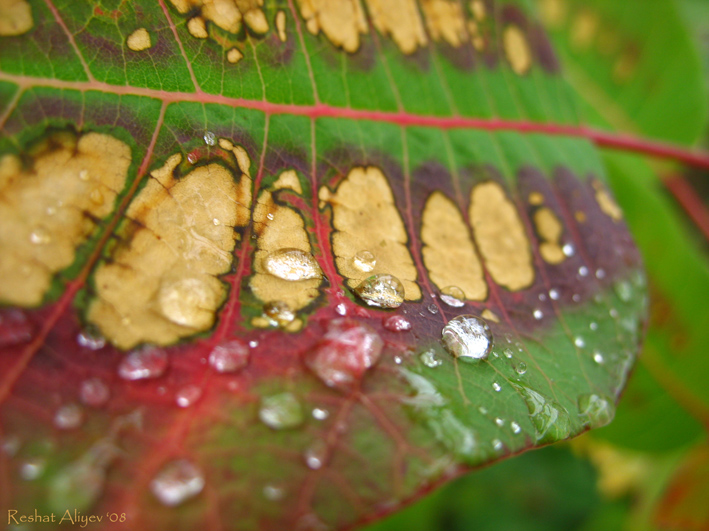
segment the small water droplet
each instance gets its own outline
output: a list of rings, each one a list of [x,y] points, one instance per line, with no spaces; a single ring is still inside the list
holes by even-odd
[[[176,403],[179,407],[184,408],[189,407],[195,403],[201,398],[202,394],[201,388],[195,385],[189,385],[178,390],[175,396]]]
[[[435,352],[432,348],[428,350],[421,353],[419,357],[424,365],[430,368],[435,368],[441,366],[444,362],[439,358],[437,357]]]
[[[287,303],[283,301],[272,301],[265,304],[263,308],[263,312],[270,320],[274,326],[285,327],[295,319],[295,314]]]
[[[540,320],[542,319],[544,315],[542,311],[538,309],[535,309],[533,312],[533,316],[536,320]]]
[[[427,306],[427,311],[433,315],[435,315],[439,313],[439,309],[436,305],[432,303]]]
[[[81,170],[78,175],[79,179],[83,181],[87,181],[89,180],[89,176],[88,171],[84,169],[85,170]]]
[[[196,164],[199,159],[198,158],[197,154],[193,152],[192,152],[187,155],[187,159],[190,164]]]
[[[177,459],[166,464],[154,478],[150,484],[150,490],[163,505],[171,507],[177,506],[190,499],[196,496],[203,490],[205,483],[204,477],[200,469],[187,459]]]
[[[87,348],[91,350],[98,350],[104,347],[106,343],[105,338],[98,334],[92,331],[86,330],[81,332],[77,336],[77,343],[82,347]]]
[[[213,218],[213,220],[212,221],[214,226],[220,226],[221,224],[220,220],[217,218]]]
[[[448,305],[454,307],[463,307],[465,303],[466,296],[462,289],[461,289],[456,286],[449,286],[441,289],[441,300]]]
[[[588,276],[589,272],[588,268],[585,266],[580,266],[578,272],[579,276],[584,277]]]
[[[503,352],[506,358],[510,359],[513,357],[513,353],[511,349],[507,348],[503,350]]]
[[[312,411],[312,416],[317,420],[324,420],[328,418],[329,417],[329,413],[326,409],[318,408],[314,408]]]
[[[264,262],[264,267],[268,273],[284,280],[293,281],[297,281],[322,278],[322,272],[316,260],[311,254],[300,249],[292,248],[285,248],[273,252],[268,255]]]
[[[466,361],[473,361],[487,358],[493,346],[493,339],[492,334],[488,325],[483,319],[472,315],[462,315],[456,317],[448,322],[442,330],[442,340],[447,351],[458,359]]]
[[[104,196],[100,189],[96,188],[96,189],[92,190],[89,196],[90,200],[96,205],[98,206],[103,205],[104,201],[105,201]]]
[[[497,426],[502,427],[503,427],[505,423],[504,419],[498,417],[494,419]]]
[[[24,312],[16,309],[0,309],[0,347],[11,346],[27,342],[32,338],[33,332],[33,328],[31,324],[28,320]]]
[[[596,394],[589,393],[578,396],[578,404],[579,416],[585,417],[587,424],[593,428],[598,428],[607,425],[613,420],[615,413],[615,406],[612,400]]]
[[[60,407],[56,412],[54,416],[54,426],[59,429],[66,430],[76,429],[81,425],[84,419],[84,413],[83,409],[80,405],[73,403]]]
[[[281,393],[262,398],[259,413],[259,417],[264,424],[274,429],[287,429],[294,428],[302,424],[304,419],[302,407],[295,395],[289,392]]]
[[[514,383],[511,385],[517,389],[527,405],[531,421],[535,428],[537,441],[541,443],[547,443],[559,441],[568,437],[571,429],[571,420],[567,411],[560,405],[541,394],[523,385]]]
[[[185,327],[199,328],[204,325],[210,325],[212,321],[212,314],[207,310],[214,300],[215,295],[212,286],[203,278],[183,278],[176,280],[163,282],[158,292],[157,296],[160,312],[165,318],[174,323]]]
[[[51,243],[51,236],[49,232],[45,229],[41,227],[37,227],[31,232],[30,237],[30,241],[34,244],[39,245],[43,245]]]
[[[581,337],[579,336],[574,339],[574,343],[576,347],[581,348],[585,347],[585,340]]]
[[[212,132],[209,131],[204,134],[203,138],[206,145],[210,146],[214,146],[216,143],[216,135]]]
[[[617,310],[618,309],[612,308],[609,311],[609,315],[613,318],[618,318],[619,314]]]
[[[527,366],[525,362],[521,361],[517,364],[517,365],[515,369],[518,375],[524,375],[527,371]]]
[[[371,272],[376,265],[376,259],[374,255],[369,251],[365,250],[361,250],[356,253],[353,258],[353,263],[355,267],[359,270],[363,272]]]
[[[52,206],[50,206],[46,208],[46,214],[50,216],[51,216],[55,215],[57,211],[56,207]]]
[[[514,434],[518,434],[521,432],[521,428],[519,424],[517,422],[513,421],[511,423],[510,421],[510,426]]]
[[[604,270],[605,269],[597,269],[595,273],[595,275],[597,279],[601,279],[605,278],[606,274]]]
[[[250,341],[249,342],[249,347],[253,349],[254,348],[256,348],[259,344],[260,343],[256,340],[252,340]]]
[[[11,458],[15,456],[19,450],[21,446],[21,441],[18,436],[13,434],[14,435],[8,435],[0,438],[0,451],[7,456]]]
[[[484,407],[484,406],[480,406],[479,405],[478,410],[481,414],[486,415],[488,412],[487,408]]]
[[[236,339],[220,344],[213,348],[209,355],[208,361],[210,366],[218,373],[232,373],[240,370],[248,364],[250,353],[249,349],[243,341]]]
[[[593,356],[593,360],[598,364],[603,364],[605,360],[603,354],[598,351],[594,351]]]
[[[383,342],[378,333],[367,325],[358,321],[346,319],[339,319],[330,322],[327,330],[319,342],[306,358],[305,363],[326,385],[346,390],[358,382],[364,375],[380,358],[383,346]]]
[[[405,294],[403,285],[400,280],[391,275],[385,274],[380,274],[369,277],[361,282],[354,291],[367,305],[384,308],[397,308],[404,302]]]
[[[399,356],[395,356],[394,359],[395,364],[400,365],[403,363],[403,359]]]
[[[32,481],[41,477],[44,472],[46,465],[46,461],[42,458],[35,457],[37,458],[31,458],[22,463],[19,469],[20,477],[26,481]]]
[[[282,500],[285,496],[285,488],[272,484],[266,484],[263,489],[263,494],[266,499],[272,501],[278,501]]]
[[[80,391],[80,397],[83,404],[93,407],[100,407],[106,404],[110,397],[110,391],[107,385],[100,378],[90,378],[81,382]]]
[[[404,316],[398,315],[393,315],[384,319],[383,324],[384,328],[390,331],[395,332],[400,332],[407,331],[411,329],[411,324]]]
[[[347,307],[344,303],[340,303],[335,307],[335,311],[338,315],[342,316],[346,316],[347,314]]]
[[[494,439],[492,442],[493,447],[495,451],[499,452],[503,450],[504,449],[504,445],[501,440],[497,439]]]
[[[575,253],[575,246],[574,248],[573,244],[570,244],[566,243],[568,244],[563,245],[562,250],[563,254],[567,257],[572,257]]]
[[[555,300],[559,300],[560,296],[559,291],[556,289],[550,289],[549,291],[549,295],[550,299]]]
[[[581,298],[582,297],[578,294],[573,294],[572,297],[572,301],[575,302],[580,302]]]
[[[591,322],[589,325],[590,330],[595,331],[599,330],[598,329],[598,324],[595,322]]]
[[[538,295],[538,299],[543,302],[547,300],[547,296],[546,293],[541,293]]]
[[[631,301],[633,294],[633,289],[629,281],[619,281],[614,284],[614,290],[620,300],[627,303]]]
[[[146,346],[130,352],[124,357],[119,365],[118,370],[119,376],[126,380],[135,380],[157,378],[161,376],[167,368],[168,364],[168,356],[165,350],[157,347],[150,346]]]
[[[320,469],[325,463],[327,456],[327,446],[322,439],[317,439],[304,451],[304,460],[309,469],[315,470]]]
[[[272,212],[268,212],[270,213],[267,213],[266,217],[269,221],[273,221],[275,219],[275,215]]]
[[[494,382],[492,386],[495,392],[499,392],[501,391],[501,387],[499,383],[495,382]]]

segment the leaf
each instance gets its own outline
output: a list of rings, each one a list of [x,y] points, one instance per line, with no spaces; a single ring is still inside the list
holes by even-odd
[[[574,94],[561,75],[558,63],[529,3],[381,2],[228,2],[206,5],[172,2],[13,3],[0,37],[1,163],[0,354],[2,442],[0,506],[26,514],[63,514],[66,510],[118,519],[136,529],[344,527],[382,515],[457,474],[609,423],[636,355],[646,317],[646,287],[641,261],[604,179],[605,169],[592,143],[580,135],[550,136],[543,126],[578,125]]]

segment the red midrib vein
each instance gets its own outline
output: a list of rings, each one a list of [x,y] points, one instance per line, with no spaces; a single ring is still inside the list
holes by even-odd
[[[0,72],[0,81],[15,83],[23,90],[39,87],[46,87],[67,90],[104,92],[117,95],[128,95],[148,97],[171,103],[185,102],[222,105],[260,111],[270,115],[284,114],[308,117],[312,119],[323,118],[337,118],[388,123],[406,127],[430,127],[444,130],[459,129],[473,129],[491,131],[512,131],[584,138],[601,147],[644,154],[654,157],[675,160],[691,166],[709,170],[709,153],[688,148],[683,146],[630,135],[599,130],[584,126],[509,120],[494,118],[487,119],[455,116],[449,117],[413,114],[401,111],[393,112],[337,107],[320,103],[308,105],[273,103],[261,100],[250,100],[200,92],[172,92],[155,89],[110,84],[96,81],[67,81],[16,75]]]

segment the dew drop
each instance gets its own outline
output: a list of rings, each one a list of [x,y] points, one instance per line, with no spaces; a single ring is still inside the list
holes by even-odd
[[[535,309],[533,312],[533,316],[536,320],[540,320],[542,319],[544,315],[542,311],[538,309]]]
[[[196,153],[192,152],[187,155],[187,159],[190,164],[196,164],[198,160],[198,157]]]
[[[217,218],[213,218],[212,222],[214,226],[220,226],[221,224],[220,220]]]
[[[32,337],[33,331],[32,326],[23,311],[15,309],[0,309],[0,347],[10,346],[28,342]]]
[[[395,364],[400,365],[403,363],[403,359],[399,356],[395,356],[394,359]]]
[[[323,440],[317,439],[304,451],[304,460],[309,469],[315,470],[320,469],[324,464],[327,457],[327,446]]]
[[[597,269],[595,275],[597,279],[601,279],[605,278],[606,274],[604,270],[605,269]]]
[[[493,447],[495,451],[499,452],[503,450],[504,449],[504,445],[501,440],[497,439],[494,439],[492,442]]]
[[[537,441],[541,443],[549,443],[558,441],[568,437],[571,430],[571,420],[567,411],[560,405],[541,394],[521,384],[512,384],[522,397],[528,408],[530,419],[535,428]]]
[[[11,458],[15,456],[19,450],[21,446],[21,442],[20,438],[16,435],[8,435],[0,438],[0,451],[7,456]]]
[[[580,302],[581,298],[582,297],[578,294],[573,294],[572,297],[572,301],[575,302]]]
[[[488,325],[483,319],[472,315],[462,315],[456,317],[448,322],[442,330],[442,341],[447,351],[456,358],[466,361],[473,361],[487,358],[493,346],[493,339],[492,334]]]
[[[510,426],[514,434],[518,434],[521,432],[521,428],[519,424],[517,422],[513,421],[511,423],[510,421]]]
[[[270,501],[278,501],[282,500],[285,496],[285,490],[281,487],[273,484],[269,484],[264,487],[262,492],[265,498]]]
[[[547,296],[546,293],[541,293],[538,295],[538,299],[542,302],[546,301],[547,300]]]
[[[203,139],[206,145],[210,146],[214,146],[216,143],[216,135],[212,132],[209,131],[204,134]]]
[[[106,343],[106,339],[97,334],[87,330],[80,332],[77,336],[77,343],[82,347],[87,348],[91,350],[98,350],[104,347]]]
[[[449,286],[441,289],[441,300],[448,305],[452,307],[463,307],[465,303],[466,296],[462,289],[456,286]]]
[[[289,392],[281,393],[262,398],[259,413],[259,417],[262,422],[271,428],[276,430],[294,428],[302,424],[304,417],[302,407],[296,396]]]
[[[202,395],[202,389],[196,385],[189,385],[178,390],[175,396],[176,403],[179,407],[184,408],[190,407],[200,399]]]
[[[260,343],[256,340],[253,340],[249,341],[249,347],[252,348],[256,348],[259,344]]]
[[[590,330],[593,331],[597,331],[598,329],[598,324],[595,322],[591,322],[589,325]]]
[[[78,175],[79,179],[83,181],[87,181],[89,180],[89,176],[88,171],[84,169],[85,170],[81,170]]]
[[[384,328],[390,331],[395,332],[401,332],[410,330],[412,326],[410,322],[404,317],[400,315],[393,315],[384,319],[383,324]]]
[[[347,314],[347,307],[344,303],[340,303],[335,307],[335,311],[338,315],[342,316],[346,316]]]
[[[433,315],[435,315],[439,313],[439,311],[438,307],[434,304],[432,303],[427,306],[427,311]]]
[[[236,372],[243,368],[248,364],[250,353],[248,346],[240,340],[235,339],[221,344],[213,348],[209,355],[208,360],[210,366],[218,373],[231,373]]]
[[[585,419],[586,423],[593,428],[599,428],[607,425],[613,420],[615,413],[615,406],[611,399],[595,394],[582,394],[578,398],[578,408],[580,416]]]
[[[496,419],[495,417],[495,422],[498,427],[503,427],[505,423],[504,419],[497,417]]]
[[[551,300],[559,300],[560,296],[559,291],[556,289],[550,289],[549,292],[549,296]]]
[[[494,382],[492,386],[495,392],[499,392],[501,391],[501,387],[499,383],[495,382]]]
[[[620,300],[626,303],[631,301],[633,294],[633,289],[630,283],[626,281],[619,281],[614,284],[614,290],[616,294]]]
[[[41,458],[31,458],[22,463],[19,470],[20,476],[24,481],[32,481],[41,477],[44,472],[46,465],[46,461]]]
[[[572,257],[575,253],[575,247],[571,244],[567,244],[563,245],[562,250],[563,254],[567,257]]]
[[[484,407],[484,406],[480,406],[479,405],[478,410],[481,414],[486,415],[488,412],[487,408]]]
[[[326,409],[318,408],[314,408],[312,411],[312,416],[317,420],[324,420],[328,418],[329,417],[329,413]]]
[[[203,278],[183,278],[176,281],[163,283],[158,292],[158,302],[160,311],[165,318],[174,323],[179,325],[198,329],[204,326],[211,325],[213,317],[212,313],[205,309],[213,306],[215,295],[213,288]]]
[[[612,308],[609,311],[609,315],[613,318],[618,318],[619,314],[617,310],[618,309]]]
[[[353,263],[356,268],[361,271],[367,273],[372,271],[376,265],[376,258],[371,252],[366,250],[363,250],[356,253],[353,258]]]
[[[92,190],[89,196],[90,200],[96,205],[99,206],[103,205],[103,204],[105,200],[103,195],[101,191],[97,188],[93,190]]]
[[[280,327],[285,327],[295,320],[295,314],[288,304],[283,301],[272,301],[265,304],[263,308],[263,312],[269,319],[273,325]]]
[[[503,350],[503,354],[504,354],[506,358],[511,359],[513,356],[511,349],[507,348]]]
[[[524,375],[527,371],[527,366],[525,362],[521,361],[517,365],[515,369],[518,375]]]
[[[425,366],[431,368],[435,368],[441,366],[444,362],[439,358],[437,357],[435,352],[432,348],[420,354],[419,358]]]
[[[581,348],[585,347],[585,340],[581,337],[579,336],[574,339],[574,345],[579,348]]]
[[[588,276],[589,272],[588,268],[585,266],[580,266],[578,272],[579,276],[584,277]]]
[[[31,243],[38,245],[45,245],[51,243],[51,236],[47,230],[41,227],[38,227],[34,229],[30,235],[30,239]]]
[[[593,361],[600,365],[604,363],[604,357],[601,352],[595,351],[594,350],[593,357]]]
[[[284,248],[271,253],[265,258],[264,265],[265,269],[270,274],[281,279],[291,281],[298,281],[310,279],[318,279],[322,278],[322,272],[316,260],[311,254],[300,249],[290,248]]]
[[[400,280],[391,275],[385,274],[377,274],[369,277],[361,282],[353,291],[368,305],[376,307],[387,308],[398,308],[404,301],[405,295],[404,288]]]
[[[66,430],[76,429],[81,425],[84,419],[84,412],[82,406],[72,403],[60,407],[56,412],[54,416],[54,426],[59,429]]]
[[[157,347],[150,346],[146,346],[130,352],[124,357],[119,365],[118,370],[119,376],[126,380],[135,380],[157,378],[161,376],[166,370],[168,365],[168,356],[165,350]]]
[[[107,385],[100,378],[90,378],[83,381],[80,386],[80,394],[81,402],[86,405],[92,407],[100,407],[106,404],[110,397],[110,391]]]
[[[205,484],[205,480],[202,472],[193,463],[186,459],[177,459],[166,464],[154,478],[150,484],[150,490],[163,505],[171,507],[177,506],[198,495],[203,489]]]
[[[327,386],[347,390],[361,380],[367,370],[371,368],[380,358],[383,346],[383,341],[375,330],[363,323],[348,319],[339,319],[330,322],[326,332],[316,346],[305,358],[305,363]]]

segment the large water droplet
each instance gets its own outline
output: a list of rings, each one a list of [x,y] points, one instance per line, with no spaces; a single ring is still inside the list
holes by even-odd
[[[213,317],[212,312],[206,309],[212,307],[216,296],[212,286],[201,278],[184,278],[173,282],[167,282],[162,285],[158,293],[158,300],[160,311],[165,318],[176,324],[197,329],[211,324]]]
[[[250,353],[248,346],[244,342],[235,339],[218,345],[210,352],[208,360],[211,367],[219,373],[232,373],[240,370],[248,364]]]
[[[185,408],[189,407],[195,403],[200,399],[202,395],[202,391],[200,387],[196,385],[189,385],[178,390],[175,396],[176,404],[180,407]]]
[[[285,327],[295,320],[295,313],[285,301],[272,301],[265,304],[263,309],[264,313],[269,319],[273,325],[280,327]]]
[[[527,370],[527,366],[525,362],[521,361],[520,361],[515,368],[516,372],[520,375],[524,375],[525,374]]]
[[[353,258],[353,263],[356,268],[363,272],[371,272],[376,265],[376,259],[374,255],[370,252],[366,250],[363,250],[356,253]]]
[[[150,488],[152,492],[162,504],[171,507],[179,505],[199,494],[202,490],[205,484],[205,480],[201,470],[196,467],[193,463],[186,459],[177,459],[165,465],[150,483]]]
[[[510,426],[514,434],[519,434],[521,431],[521,427],[517,422],[513,421],[511,423],[510,421]]]
[[[441,366],[444,362],[439,358],[437,357],[436,352],[432,349],[422,352],[419,357],[423,364],[430,368],[435,368]]]
[[[216,136],[213,132],[209,131],[208,131],[204,134],[203,138],[206,145],[210,146],[214,146],[216,143]]]
[[[443,329],[442,334],[442,340],[446,349],[456,358],[466,361],[473,361],[487,358],[493,346],[493,339],[492,334],[488,325],[483,319],[472,315],[462,315],[450,320]]]
[[[526,403],[532,423],[535,428],[537,441],[541,443],[549,443],[558,441],[568,437],[571,430],[571,420],[567,411],[560,405],[540,393],[520,384],[512,384],[514,388],[518,391]]]
[[[297,398],[290,391],[277,394],[262,398],[259,413],[259,417],[264,424],[274,429],[287,429],[296,427],[302,424],[304,420],[303,410],[301,405]]]
[[[325,463],[327,456],[327,444],[321,439],[317,439],[304,451],[304,458],[306,465],[311,469],[316,470],[321,468]]]
[[[134,380],[156,378],[161,376],[167,368],[168,364],[168,356],[165,350],[157,347],[147,346],[130,352],[123,358],[118,368],[118,372],[120,377],[127,380]]]
[[[369,306],[384,308],[397,308],[404,302],[405,294],[403,285],[399,279],[389,274],[377,274],[369,277],[361,282],[353,291]]]
[[[590,427],[597,428],[607,425],[613,420],[615,413],[615,406],[612,400],[596,394],[589,393],[578,396],[578,406],[579,414]]]
[[[265,258],[264,265],[266,271],[272,275],[285,280],[292,281],[297,281],[311,279],[318,279],[322,277],[322,272],[315,258],[309,253],[299,249],[291,248],[284,248],[271,253]]]
[[[395,332],[400,332],[407,331],[411,329],[411,324],[404,316],[398,315],[393,315],[384,319],[383,324],[384,328],[390,331]]]
[[[100,407],[106,404],[110,397],[110,391],[107,385],[100,378],[90,378],[81,382],[80,391],[80,397],[83,404],[93,407]]]
[[[369,326],[354,320],[344,319],[338,319],[329,323],[327,331],[317,345],[305,358],[305,363],[326,385],[346,390],[359,382],[366,371],[370,368],[379,360],[383,346],[383,342],[377,332]]]
[[[450,306],[455,307],[463,307],[465,303],[466,296],[462,289],[461,289],[456,286],[449,286],[442,289],[440,297],[442,301]]]
[[[84,417],[84,412],[82,406],[72,403],[60,407],[56,412],[54,416],[54,424],[58,429],[69,430],[77,428],[82,424]]]
[[[107,341],[100,335],[92,331],[86,330],[81,332],[77,336],[77,343],[82,347],[87,348],[91,350],[98,350],[104,347]]]

